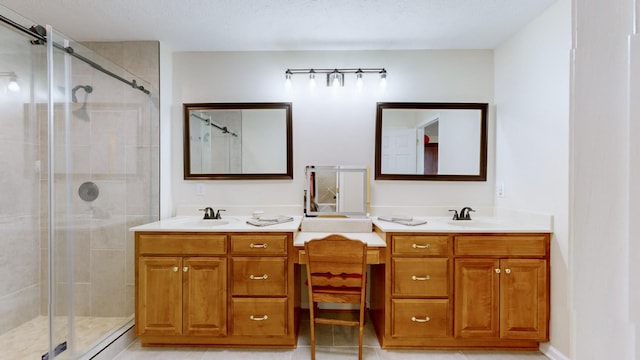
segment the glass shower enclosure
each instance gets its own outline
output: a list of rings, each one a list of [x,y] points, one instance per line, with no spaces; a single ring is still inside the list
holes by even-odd
[[[38,26],[5,8],[0,9],[0,106],[0,359],[72,359],[89,358],[98,352],[111,337],[133,326],[134,302],[134,249],[129,227],[157,220],[159,212],[159,114],[157,89],[58,32],[49,25]]]

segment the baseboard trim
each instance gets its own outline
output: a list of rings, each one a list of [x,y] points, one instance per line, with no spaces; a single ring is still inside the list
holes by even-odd
[[[552,346],[548,343],[542,343],[539,348],[542,353],[547,357],[552,360],[570,360],[570,358],[565,355]]]

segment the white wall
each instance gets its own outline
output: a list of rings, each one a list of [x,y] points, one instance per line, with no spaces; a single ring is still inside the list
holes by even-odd
[[[635,332],[640,308],[638,297],[640,273],[638,266],[638,219],[640,215],[637,175],[640,168],[638,153],[638,132],[637,91],[640,81],[636,72],[632,78],[629,72],[631,63],[635,73],[638,69],[637,36],[632,36],[633,30],[634,0],[574,0],[574,46],[575,50],[573,94],[573,112],[571,120],[572,187],[571,248],[571,276],[574,319],[572,331],[575,335],[571,350],[575,359],[640,359],[640,349]],[[632,105],[635,111],[632,118],[629,113]]]
[[[176,146],[172,142],[172,124],[174,120],[171,115],[173,106],[172,100],[173,94],[173,51],[163,43],[160,43],[160,99],[158,100],[160,104],[160,167],[159,171],[160,175],[160,218],[170,217],[175,211],[172,188],[173,188],[172,174],[177,171],[181,171],[182,167],[175,168],[171,160],[172,149]]]
[[[173,95],[171,117],[171,168],[173,211],[181,204],[233,205],[246,206],[288,205],[296,207],[302,213],[305,165],[367,165],[373,170],[376,101],[493,102],[493,52],[489,50],[458,50],[453,51],[257,52],[197,52],[175,53],[173,57]],[[195,102],[274,102],[291,101],[293,105],[293,140],[294,180],[204,181],[205,195],[197,196],[195,190],[197,181],[184,181],[182,170],[182,103]],[[484,182],[371,181],[371,205],[383,205],[461,207],[465,205],[489,208],[493,206],[494,143],[492,106],[490,106],[489,163],[488,180]],[[346,76],[345,87],[338,89],[327,88],[319,76],[317,88],[310,90],[306,76],[293,76],[293,86],[287,90],[284,84],[284,71],[288,68],[310,68],[385,67],[389,73],[387,86],[384,91],[379,88],[377,75],[365,75],[365,86],[360,92],[355,86],[355,77]]]
[[[569,131],[571,23],[571,0],[559,0],[540,16],[495,50],[496,156],[496,183],[504,183],[505,197],[496,199],[496,206],[500,208],[551,214],[555,217],[551,249],[551,315],[549,352],[558,352],[568,357],[570,353],[569,280]]]

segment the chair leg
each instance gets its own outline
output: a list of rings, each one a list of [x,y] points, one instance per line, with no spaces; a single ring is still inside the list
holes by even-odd
[[[312,302],[312,305],[309,310],[310,312],[310,342],[311,360],[315,360],[315,311],[316,303]]]
[[[364,328],[365,312],[364,307],[361,307],[359,311],[359,345],[358,360],[362,360],[363,356],[363,334]]]

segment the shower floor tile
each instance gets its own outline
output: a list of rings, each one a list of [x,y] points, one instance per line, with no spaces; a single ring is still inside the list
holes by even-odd
[[[48,350],[48,330],[49,322],[48,317],[40,316],[29,321],[5,333],[0,336],[0,348],[2,352],[0,358],[13,360],[34,359],[40,359]],[[75,325],[74,329],[76,338],[75,349],[75,356],[71,357],[72,353],[72,344],[68,338],[67,316],[54,319],[54,340],[57,344],[67,340],[69,348],[55,359],[67,359],[74,358],[90,349],[96,342],[116,328],[124,324],[129,318],[101,317],[74,317]]]

